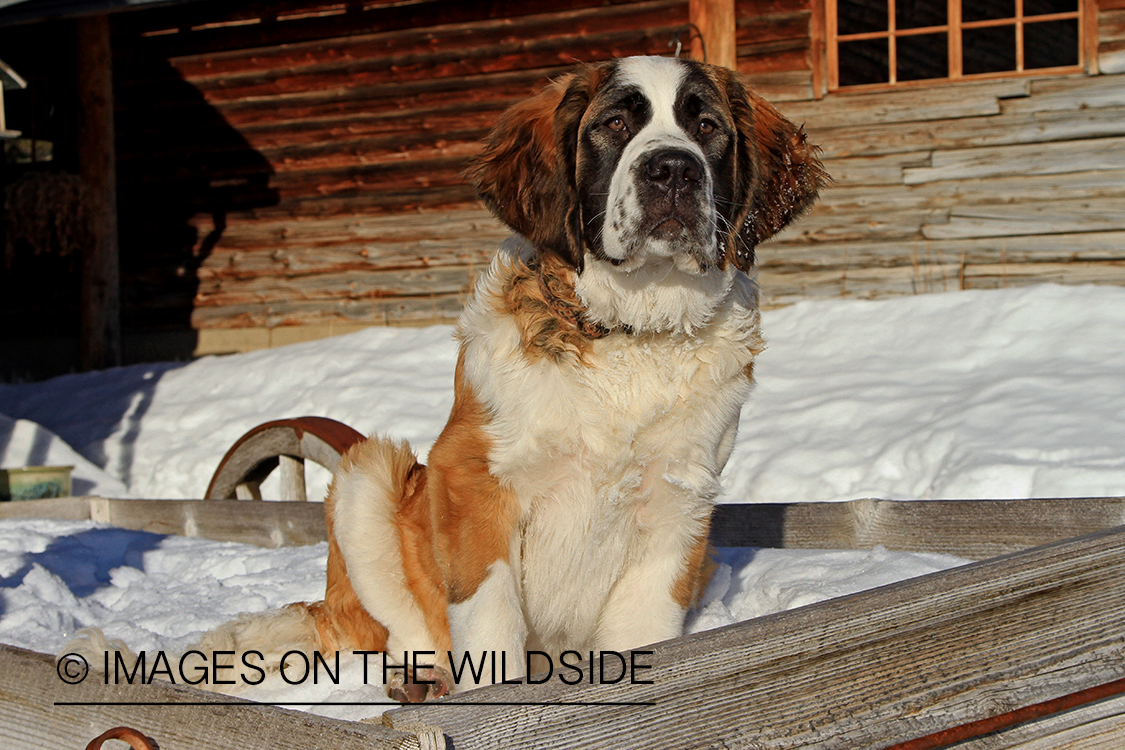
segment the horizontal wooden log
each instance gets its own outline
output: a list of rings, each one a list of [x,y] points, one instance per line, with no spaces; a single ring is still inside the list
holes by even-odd
[[[713,521],[712,544],[721,547],[746,547],[821,549],[868,549],[879,545],[890,549],[944,553],[980,560],[1099,531],[1125,524],[1125,498],[1091,498],[1087,499],[961,500],[893,501],[868,499],[839,503],[821,503],[720,505]]]
[[[1098,44],[1098,63],[1099,71],[1106,74],[1125,74],[1125,39]]]
[[[839,127],[897,122],[927,121],[996,114],[1000,111],[999,99],[1024,96],[1030,91],[1030,82],[1020,79],[961,84],[954,86],[936,86],[924,89],[909,89],[873,94],[840,95],[821,100],[783,105],[778,109],[790,119],[810,125],[817,123]]]
[[[1098,36],[1099,42],[1104,42],[1125,40],[1125,8],[1120,9],[1104,10],[1098,14]]]
[[[1078,261],[1066,264],[1015,263],[976,264],[965,268],[965,288],[987,289],[1012,287],[1043,283],[1125,285],[1125,260],[1112,261]]]
[[[806,6],[782,12],[738,15],[736,5],[736,44],[740,47],[784,40],[809,40],[809,26],[812,12]]]
[[[812,73],[808,70],[798,70],[779,72],[758,72],[755,68],[752,59],[745,61],[740,59],[737,70],[746,76],[749,88],[770,102],[801,101],[812,98]]]
[[[835,194],[838,190],[859,188],[868,189],[874,186],[895,186],[896,192],[901,190],[903,168],[909,166],[930,166],[930,150],[909,151],[911,152],[868,156],[844,157],[831,157],[826,155],[822,159],[824,166],[834,183],[824,190],[823,197],[827,198]],[[821,138],[819,133],[813,136],[815,143],[830,143],[834,140],[827,133]],[[826,151],[839,153],[840,149],[829,146]]]
[[[174,125],[180,119],[203,106],[219,114],[224,122],[237,129],[250,124],[277,125],[284,122],[298,122],[313,118],[341,117],[357,114],[456,106],[474,106],[478,103],[505,102],[531,95],[547,80],[573,68],[572,63],[560,61],[558,65],[540,69],[509,71],[452,79],[422,80],[373,86],[355,86],[340,90],[318,90],[265,99],[235,100],[208,105],[198,100],[170,97],[155,102],[148,98],[123,97],[119,110],[120,118],[151,118]]]
[[[1088,139],[1068,142],[940,151],[933,154],[931,167],[904,168],[904,182],[909,185],[940,180],[966,179],[1023,174],[1029,175],[1058,174],[1086,171],[1125,169],[1125,137]]]
[[[997,264],[1004,260],[1011,264],[1032,263],[1065,265],[1069,263],[1096,261],[1117,261],[1125,259],[1125,232],[1080,233],[1049,235],[1028,235],[998,238],[923,240],[907,243],[890,241],[829,243],[819,245],[771,243],[760,245],[758,252],[761,273],[798,273],[809,271],[870,268],[875,269],[923,265],[927,257],[970,266],[981,264]]]
[[[369,723],[347,722],[243,700],[157,680],[146,685],[106,679],[100,665],[93,665],[88,678],[76,684],[66,684],[59,678],[54,657],[0,643],[0,694],[4,695],[3,719],[0,723],[0,745],[27,750],[55,750],[60,747],[82,748],[111,727],[128,726],[153,739],[163,750],[227,750],[238,747],[267,747],[279,750],[390,750],[418,746],[418,735]],[[118,742],[110,742],[104,747],[121,746]]]
[[[736,0],[735,5],[736,18],[741,19],[789,14],[808,10],[810,5],[809,0]]]
[[[985,237],[1007,237],[1019,235],[1046,235],[1085,232],[1125,231],[1125,215],[1121,198],[1107,199],[1051,200],[1043,202],[1029,202],[1010,205],[968,205],[952,209],[945,221],[934,225],[923,225],[922,232],[927,238],[938,239]]]
[[[407,297],[377,297],[361,299],[322,299],[306,300],[284,299],[266,302],[234,302],[221,306],[196,306],[191,313],[191,326],[198,330],[217,328],[235,329],[249,327],[273,328],[290,326],[323,325],[334,323],[359,323],[371,325],[426,325],[438,322],[453,323],[467,300],[468,294],[429,294]]]
[[[870,549],[878,545],[891,549],[949,554],[972,559],[983,559],[1125,525],[1125,498],[1081,498],[1071,499],[971,500],[930,500],[904,501],[864,499],[838,503],[724,504],[717,507],[711,531],[711,543],[718,547],[809,549]],[[321,503],[220,500],[142,500],[79,497],[0,504],[0,518],[55,518],[65,520],[93,520],[128,529],[246,543],[266,547],[312,544],[326,539]]]
[[[1003,103],[1003,110],[1013,112],[1040,112],[1060,110],[1080,110],[1113,106],[1118,107],[1125,106],[1124,78],[1120,75],[1064,77],[1031,81],[1031,97],[1027,99],[1012,99]]]
[[[701,747],[886,747],[1122,679],[1125,674],[1125,639],[1119,626],[1125,615],[1125,590],[1118,584],[1125,573],[1125,529],[1117,529],[951,570],[656,645],[646,655],[645,684],[567,686],[556,678],[541,685],[499,685],[477,690],[443,703],[395,709],[387,715],[391,727],[416,722],[439,726],[459,750],[500,746],[683,748],[686,737],[668,727],[690,727],[690,744]],[[637,702],[643,705],[594,705],[597,701]],[[453,703],[502,703],[470,709]],[[518,704],[536,701],[534,711]]]
[[[448,267],[412,268],[385,270],[372,270],[359,274],[349,271],[341,273],[291,273],[286,276],[255,275],[244,278],[213,275],[201,280],[195,302],[196,307],[223,307],[249,302],[263,304],[319,300],[361,300],[391,297],[415,297],[437,295],[469,294],[473,280],[469,268],[459,265]]]
[[[810,140],[822,146],[824,157],[831,158],[917,152],[929,150],[957,149],[1072,140],[1120,135],[1125,132],[1125,107],[1116,106],[1084,110],[1080,117],[1069,111],[1019,112],[927,122],[833,127],[831,120],[818,118],[817,123],[807,123]]]
[[[783,74],[789,72],[809,72],[808,56],[810,45],[807,39],[798,40],[783,40],[751,45],[739,45],[737,49],[738,67],[739,71],[748,76],[759,76],[769,74]],[[759,91],[760,96],[768,95]]]

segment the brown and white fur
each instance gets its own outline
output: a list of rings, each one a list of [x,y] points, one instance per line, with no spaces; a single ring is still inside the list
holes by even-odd
[[[471,174],[485,203],[519,235],[506,243],[478,284],[458,323],[459,354],[452,414],[423,467],[405,444],[372,437],[343,458],[326,502],[330,547],[325,601],[290,608],[285,616],[322,650],[436,651],[439,664],[413,675],[434,685],[391,684],[388,692],[402,701],[419,701],[453,689],[444,653],[505,652],[507,665],[524,665],[525,650],[627,650],[680,635],[685,612],[706,582],[708,525],[722,470],[732,450],[741,406],[751,390],[753,357],[762,349],[756,286],[748,277],[757,244],[777,232],[811,203],[826,177],[803,133],[724,69],[670,58],[632,58],[581,68],[501,116]],[[231,631],[227,646],[260,647],[248,633]]]

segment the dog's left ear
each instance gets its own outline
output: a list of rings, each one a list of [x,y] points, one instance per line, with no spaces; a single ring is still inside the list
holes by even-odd
[[[737,235],[727,248],[728,261],[746,273],[753,266],[755,247],[781,230],[814,202],[819,190],[831,180],[817,157],[819,148],[807,142],[803,128],[787,120],[769,103],[746,89],[736,74],[730,73],[727,79],[727,95],[738,133],[738,163],[740,198],[744,206]]]
[[[517,104],[504,112],[486,139],[484,151],[471,163],[468,174],[482,200],[499,219],[524,236],[539,250],[554,253],[580,272],[584,253],[575,172],[578,128],[601,70],[592,66],[556,80],[532,98]]]

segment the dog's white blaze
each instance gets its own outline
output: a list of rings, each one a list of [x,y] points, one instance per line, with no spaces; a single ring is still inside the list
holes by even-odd
[[[607,215],[603,230],[603,250],[608,257],[622,262],[618,269],[627,272],[643,266],[654,258],[669,257],[672,253],[669,241],[642,238],[640,230],[643,212],[634,184],[635,166],[653,152],[663,148],[678,148],[692,153],[703,164],[707,163],[702,150],[675,119],[675,104],[686,69],[673,58],[633,57],[621,61],[618,74],[623,82],[637,87],[648,102],[651,110],[651,118],[626,146],[612,175],[607,202]],[[709,170],[705,170],[701,190],[709,196],[713,190],[713,181]],[[711,215],[709,236],[713,244],[715,217]]]
[[[335,480],[334,534],[346,565],[348,576],[361,603],[371,616],[388,627],[389,634],[387,643],[388,659],[397,661],[403,652],[436,651],[436,645],[427,628],[422,611],[408,588],[395,518],[394,480],[389,472],[370,472],[354,467],[338,474]]]

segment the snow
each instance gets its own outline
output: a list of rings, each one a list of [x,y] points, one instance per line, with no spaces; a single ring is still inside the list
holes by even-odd
[[[879,301],[811,301],[763,313],[768,347],[756,363],[757,388],[743,412],[739,438],[724,477],[725,502],[837,501],[869,496],[900,499],[1116,496],[1125,489],[1125,288],[1045,285],[1018,289],[958,292]],[[39,383],[0,386],[0,465],[74,464],[74,493],[119,497],[200,498],[225,450],[245,431],[266,420],[309,414],[335,418],[360,430],[408,438],[423,457],[443,426],[451,404],[456,349],[451,328],[381,329],[259,352],[66,376]],[[322,596],[327,545],[277,550],[120,530],[88,522],[0,521],[0,641],[55,654],[81,627],[96,626],[135,649],[184,651],[208,630],[237,615]],[[963,561],[952,557],[877,550],[859,551],[725,550],[704,601],[687,623],[691,633],[948,568]],[[382,691],[362,684],[357,664],[349,662],[340,686],[267,684],[244,693],[253,699],[293,703],[322,713],[356,718],[378,709],[315,705],[330,701],[378,701]],[[309,496],[322,495],[328,472],[319,473]]]

